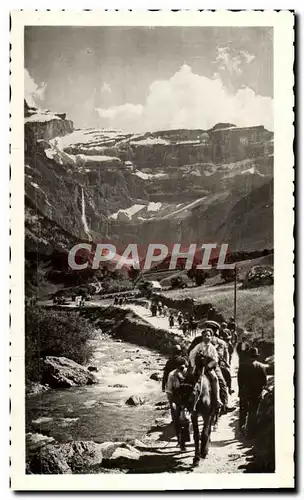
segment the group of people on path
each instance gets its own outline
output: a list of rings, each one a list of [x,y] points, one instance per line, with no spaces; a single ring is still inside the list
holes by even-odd
[[[164,305],[159,301],[160,302],[154,301],[152,301],[150,308],[151,313],[153,317],[157,316],[158,315],[161,317],[167,317],[169,313],[169,311],[168,307]]]
[[[126,297],[122,296],[115,296],[114,301],[114,305],[118,305],[121,306],[125,305],[127,301],[126,302]]]
[[[169,308],[161,303],[162,302],[152,301],[150,308],[152,317],[160,316],[158,317],[168,318],[169,328],[171,329],[176,327],[182,331],[185,335],[188,333],[195,333],[197,328],[198,322],[195,321],[194,316],[190,314],[189,316],[185,315],[181,311],[177,312]]]
[[[170,407],[172,420],[177,430],[179,424],[175,421],[176,409],[176,403],[179,389],[188,377],[189,373],[194,374],[196,370],[198,363],[203,364],[205,373],[209,379],[212,389],[212,396],[214,407],[222,414],[234,411],[234,407],[229,406],[229,397],[233,392],[231,385],[231,374],[230,367],[232,354],[235,349],[239,357],[238,381],[239,393],[239,425],[241,432],[245,432],[248,437],[254,436],[256,425],[256,417],[261,394],[267,383],[266,366],[257,360],[259,356],[258,348],[252,347],[246,342],[241,341],[237,343],[235,328],[232,332],[226,323],[220,325],[212,321],[206,321],[206,327],[202,330],[201,334],[194,339],[186,353],[178,344],[174,347],[172,355],[165,365],[162,382],[162,390],[166,392]]]

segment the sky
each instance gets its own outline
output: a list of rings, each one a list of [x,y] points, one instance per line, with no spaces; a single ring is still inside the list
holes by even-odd
[[[181,128],[195,128],[208,129],[220,122],[227,122],[242,126],[262,125],[273,131],[273,39],[272,28],[181,27],[25,27],[25,96],[29,104],[59,112],[65,112],[76,128],[114,128],[133,133]]]

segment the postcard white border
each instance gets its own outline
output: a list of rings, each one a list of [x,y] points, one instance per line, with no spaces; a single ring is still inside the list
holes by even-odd
[[[106,12],[95,10],[90,12],[78,11],[25,11],[12,11],[11,52],[11,84],[12,88],[11,111],[11,163],[12,167],[11,186],[11,276],[11,371],[11,485],[13,490],[33,490],[49,491],[53,490],[144,491],[268,488],[292,488],[294,484],[293,442],[294,398],[293,378],[294,368],[293,357],[294,353],[293,300],[294,283],[293,248],[294,201],[293,196],[294,165],[293,144],[294,133],[293,124],[293,103],[294,17],[291,12],[255,11],[232,12],[228,11],[205,12],[191,11],[174,12],[168,11],[155,12],[133,11]],[[272,26],[274,30],[274,141],[275,145],[274,168],[274,236],[275,258],[275,285],[274,289],[275,313],[276,399],[275,403],[276,425],[276,472],[272,474],[199,474],[195,473],[114,475],[110,474],[90,475],[25,475],[24,325],[24,121],[23,110],[24,88],[24,29],[25,25],[63,25],[96,26],[100,25],[151,26]]]

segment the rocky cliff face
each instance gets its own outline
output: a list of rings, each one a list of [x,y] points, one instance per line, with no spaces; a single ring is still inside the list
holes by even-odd
[[[25,175],[26,205],[33,211],[37,207],[40,217],[53,222],[60,230],[41,236],[41,240],[47,241],[56,246],[62,231],[76,239],[103,241],[108,238],[119,246],[135,241],[144,245],[150,242],[181,242],[185,245],[191,242],[215,241],[228,243],[237,249],[253,250],[272,247],[272,218],[273,134],[262,127],[238,128],[232,124],[219,124],[210,130],[173,130],[133,135],[113,130],[74,130],[72,122],[63,114],[31,108],[25,104]],[[26,226],[26,236],[28,242],[35,226],[35,216],[32,212]]]

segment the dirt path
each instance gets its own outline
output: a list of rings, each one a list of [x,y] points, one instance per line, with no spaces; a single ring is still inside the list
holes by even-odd
[[[230,399],[230,405],[237,407],[234,411],[220,417],[219,423],[216,431],[212,431],[211,441],[211,445],[208,457],[201,461],[200,465],[193,470],[199,473],[205,472],[212,473],[228,473],[243,472],[250,460],[252,459],[251,448],[243,444],[238,431],[238,417],[237,376],[238,358],[235,353],[232,358],[231,370],[232,376],[232,388],[235,392]],[[193,440],[187,444],[187,448],[186,452],[181,453],[177,446],[177,442],[168,414],[167,414],[156,420],[156,425],[149,434],[149,439],[152,441],[146,456],[147,460],[147,464],[143,465],[143,469],[151,471],[160,472],[163,467],[167,467],[164,472],[169,470],[176,471],[182,470],[191,472],[194,453],[194,449]],[[152,324],[155,328],[159,328],[174,332],[175,335],[183,335],[181,331],[176,327],[170,329],[168,323],[168,318],[158,317],[160,316],[152,317],[151,312],[147,309],[141,306],[129,304],[123,307],[131,309],[138,315]]]
[[[232,388],[235,392],[230,398],[230,405],[237,407],[234,411],[220,417],[217,429],[211,434],[211,444],[208,457],[200,462],[199,466],[193,469],[192,464],[194,453],[194,445],[191,431],[191,442],[187,444],[186,452],[180,452],[168,412],[163,409],[159,408],[159,416],[144,441],[140,460],[134,460],[134,465],[129,472],[144,473],[188,472],[207,473],[229,473],[244,472],[247,466],[252,460],[251,446],[245,445],[238,431],[238,417],[237,376],[238,358],[235,353],[232,358],[231,370],[232,376]],[[116,306],[125,309],[129,309],[156,328],[170,331],[175,335],[183,337],[183,333],[177,327],[169,328],[168,317],[153,317],[150,310],[136,304],[128,304],[124,306]],[[87,304],[106,306],[110,305],[113,301],[92,301]],[[163,403],[167,400],[164,394]]]
[[[217,430],[213,431],[211,437],[211,444],[208,457],[200,462],[199,466],[193,469],[194,445],[191,431],[191,442],[187,444],[187,448],[185,452],[180,452],[174,432],[168,413],[163,413],[162,417],[156,419],[156,424],[151,430],[145,442],[147,449],[143,451],[142,457],[134,468],[133,472],[177,472],[181,471],[185,472],[210,473],[228,473],[245,472],[246,467],[253,458],[250,447],[243,444],[238,432],[238,407],[234,412],[221,416],[218,425]],[[236,380],[237,356],[234,356],[232,361],[233,385],[235,392],[231,399],[231,404],[237,406],[237,393]]]
[[[139,316],[150,323],[154,328],[156,328],[170,331],[177,335],[183,336],[182,331],[176,326],[169,328],[169,322],[168,317],[152,316],[151,311],[145,307],[133,304],[128,304],[121,307],[125,309],[130,309]]]

